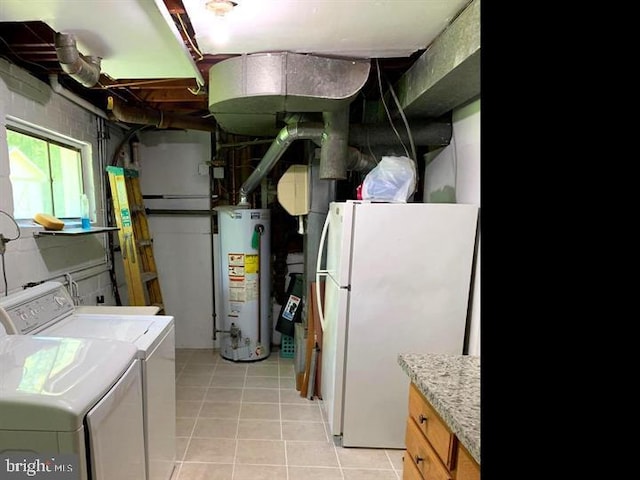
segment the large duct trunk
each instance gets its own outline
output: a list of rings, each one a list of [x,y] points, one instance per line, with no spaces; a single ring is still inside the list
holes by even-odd
[[[100,77],[100,68],[101,58],[92,56],[86,57],[79,53],[76,44],[75,37],[71,34],[56,32],[54,41],[57,57],[64,72],[68,74],[74,79],[86,87],[92,87],[96,85]]]
[[[368,79],[371,66],[369,59],[346,59],[332,58],[285,52],[244,55],[228,59],[213,65],[209,71],[209,109],[222,129],[232,134],[252,136],[276,136],[282,127],[281,118],[288,113],[323,112],[332,112],[340,110],[351,103]]]

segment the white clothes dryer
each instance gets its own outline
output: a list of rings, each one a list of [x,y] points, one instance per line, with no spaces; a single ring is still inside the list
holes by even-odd
[[[142,384],[143,426],[145,444],[146,480],[170,480],[176,463],[175,338],[174,316],[165,315],[77,314],[70,294],[60,282],[46,282],[0,300],[0,322],[9,334],[39,335],[66,337],[79,337],[120,340],[132,343],[137,349],[136,355],[140,362]]]
[[[0,478],[24,478],[14,472],[25,472],[26,464],[36,471],[29,478],[42,472],[65,472],[63,477],[52,473],[51,478],[74,478],[80,480],[139,480],[145,476],[141,375],[135,346],[126,342],[99,339],[14,335],[7,335],[0,331],[0,459]],[[38,463],[30,463],[35,457]]]

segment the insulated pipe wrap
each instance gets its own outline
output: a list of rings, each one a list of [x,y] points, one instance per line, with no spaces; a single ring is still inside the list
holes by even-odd
[[[325,127],[322,137],[322,141],[319,171],[320,179],[346,179],[347,168],[346,167],[348,151],[349,111],[349,105],[336,111],[323,112],[323,116]]]
[[[64,72],[68,74],[74,79],[86,87],[92,87],[96,85],[100,77],[100,57],[85,57],[81,55],[77,49],[75,37],[73,35],[56,32],[54,40],[57,56],[60,64]]]

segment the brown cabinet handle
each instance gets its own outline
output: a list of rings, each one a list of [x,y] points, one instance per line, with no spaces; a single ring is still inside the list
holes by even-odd
[[[421,424],[427,421],[427,417],[422,414],[420,414],[418,418],[419,419],[419,423]]]
[[[417,454],[415,457],[415,461],[416,465],[419,465],[420,462],[425,460],[423,459],[425,458],[419,457]]]

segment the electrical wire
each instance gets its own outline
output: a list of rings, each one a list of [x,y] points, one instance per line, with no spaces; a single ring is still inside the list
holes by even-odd
[[[394,124],[392,119],[388,108],[384,99],[384,94],[382,88],[382,84],[378,59],[376,59],[376,66],[378,82],[379,90],[381,98],[382,103],[388,118],[390,124],[392,128],[399,140],[407,156],[410,157],[409,153],[404,143],[401,138],[401,137]]]
[[[16,240],[16,239],[20,238],[21,232],[19,226],[15,220],[11,215],[1,209],[0,212],[10,218],[15,225],[18,233],[14,238],[3,238],[5,237],[0,238],[0,242],[2,243],[1,247],[5,247],[3,246],[10,241]],[[6,273],[5,253],[5,249],[3,248],[1,253],[2,261],[2,266],[4,285],[5,296],[8,296],[8,285]]]
[[[416,151],[414,142],[408,122],[403,110],[392,86],[391,83],[387,82],[390,91],[403,121],[407,132],[414,161],[417,161]]]
[[[198,60],[197,61],[203,60],[204,56],[194,44],[184,24],[180,14],[176,14],[177,17],[184,33],[186,37],[193,49],[199,56]]]

